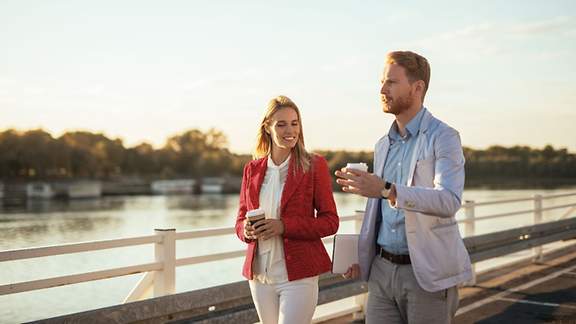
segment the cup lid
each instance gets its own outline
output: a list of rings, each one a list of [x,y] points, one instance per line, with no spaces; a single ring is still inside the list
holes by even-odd
[[[260,208],[252,210],[251,210],[246,213],[246,217],[251,217],[259,215],[265,214],[265,213],[264,209]]]

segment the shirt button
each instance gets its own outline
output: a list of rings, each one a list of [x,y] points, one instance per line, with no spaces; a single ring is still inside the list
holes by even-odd
[[[392,229],[391,232],[395,233],[397,231],[394,229]]]
[[[398,166],[401,166],[401,162],[398,162]]]

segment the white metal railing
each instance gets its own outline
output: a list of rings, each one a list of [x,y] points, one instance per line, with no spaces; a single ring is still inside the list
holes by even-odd
[[[79,243],[4,251],[0,252],[0,262],[28,259],[74,253],[103,250],[115,248],[149,244],[155,244],[155,262],[98,271],[9,284],[0,286],[0,295],[5,295],[59,286],[104,279],[140,273],[145,274],[126,298],[124,302],[136,301],[144,298],[148,295],[160,296],[175,293],[175,267],[229,259],[244,256],[245,250],[240,250],[176,259],[175,241],[229,235],[235,232],[234,227],[227,227],[183,232],[176,233],[175,229],[156,229],[154,235],[120,239]],[[483,202],[467,201],[462,206],[466,217],[457,221],[464,224],[465,236],[474,236],[476,232],[475,227],[476,222],[497,218],[533,213],[533,223],[538,224],[542,222],[543,211],[566,208],[568,209],[559,219],[571,216],[576,210],[576,202],[543,208],[542,201],[555,198],[576,197],[576,192],[545,196],[535,194],[533,197]],[[476,215],[476,207],[522,202],[533,201],[533,209],[524,210],[481,216]],[[355,222],[355,232],[360,231],[364,211],[359,211],[354,215],[340,217],[340,221],[345,222],[351,221]],[[542,257],[542,247],[534,247],[533,252],[533,257],[536,261]],[[355,305],[362,305],[364,301],[364,296],[357,296]],[[332,237],[322,239],[325,244],[331,242]]]
[[[559,218],[562,219],[567,217],[576,210],[576,203],[567,204],[543,208],[543,200],[576,196],[576,193],[562,193],[564,194],[544,195],[536,194],[531,197],[515,199],[509,199],[484,202],[476,202],[472,200],[469,200],[464,203],[462,207],[465,211],[465,218],[457,221],[465,224],[465,236],[475,236],[475,223],[478,221],[488,220],[492,219],[519,215],[533,213],[533,224],[538,224],[542,222],[542,216],[544,211],[565,208],[571,208]],[[479,217],[476,216],[476,209],[477,207],[501,204],[505,204],[521,202],[526,202],[529,201],[533,201],[533,209],[524,210],[490,215]],[[533,257],[534,261],[538,261],[542,259],[542,247],[541,246],[533,248]],[[470,284],[476,283],[476,268],[473,264],[473,269],[474,277]]]

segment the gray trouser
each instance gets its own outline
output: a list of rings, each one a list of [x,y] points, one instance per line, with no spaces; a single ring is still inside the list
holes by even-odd
[[[411,265],[398,265],[377,256],[372,264],[368,285],[368,298],[366,308],[366,324],[393,323],[424,324],[451,323],[458,306],[458,289],[454,287],[436,292],[430,292],[423,290],[417,282]]]

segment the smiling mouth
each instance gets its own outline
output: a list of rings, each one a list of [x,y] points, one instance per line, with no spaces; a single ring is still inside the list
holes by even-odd
[[[288,141],[292,141],[296,139],[297,138],[293,136],[289,136],[287,137],[283,137],[284,140]]]

